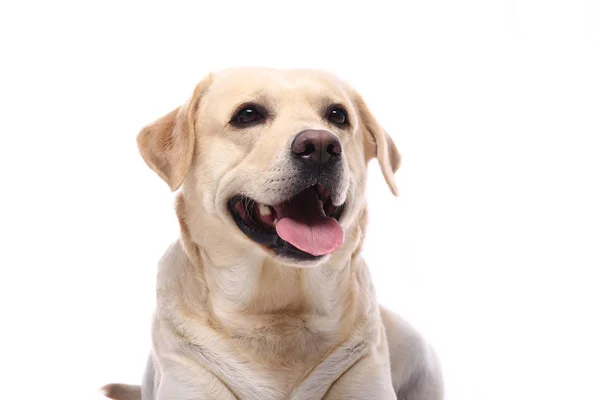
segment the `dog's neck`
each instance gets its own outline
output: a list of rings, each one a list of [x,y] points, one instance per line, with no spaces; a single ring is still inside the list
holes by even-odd
[[[330,257],[329,261],[320,266],[308,268],[295,268],[278,263],[256,251],[250,252],[235,246],[228,247],[228,242],[207,232],[203,235],[194,234],[201,240],[194,240],[189,228],[188,217],[184,198],[180,195],[177,206],[177,212],[181,227],[181,246],[186,256],[185,262],[180,262],[182,270],[178,272],[180,289],[188,292],[181,296],[188,302],[185,306],[190,312],[203,316],[210,325],[228,337],[238,339],[251,350],[263,352],[266,345],[270,350],[275,363],[280,356],[288,361],[295,352],[294,345],[305,348],[297,354],[308,354],[304,349],[308,346],[315,348],[314,354],[318,354],[333,343],[343,340],[352,327],[365,313],[367,308],[374,307],[371,281],[366,267],[359,253],[365,224],[355,224],[356,232],[350,232],[343,249]],[[184,274],[186,282],[181,282]]]

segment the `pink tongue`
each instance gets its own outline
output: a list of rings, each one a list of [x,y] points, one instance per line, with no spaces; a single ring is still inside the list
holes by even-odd
[[[284,240],[299,249],[315,256],[319,256],[331,253],[337,249],[343,243],[344,233],[336,219],[325,216],[322,205],[314,189],[310,188],[295,197],[293,200],[274,206],[279,219],[275,227],[278,235]]]
[[[278,221],[276,225],[276,230],[279,236],[299,249],[315,256],[325,255],[333,252],[342,244],[344,236],[341,227],[335,219],[324,217],[315,223],[309,225],[302,222],[289,218],[284,218]]]

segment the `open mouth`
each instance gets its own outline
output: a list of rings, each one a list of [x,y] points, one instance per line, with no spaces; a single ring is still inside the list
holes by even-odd
[[[236,196],[229,200],[228,207],[239,229],[251,239],[260,244],[267,246],[279,255],[300,260],[314,260],[333,252],[343,243],[344,233],[338,221],[345,205],[335,206],[332,201],[329,191],[321,184],[317,184],[300,192],[291,198],[281,203],[272,205],[262,204],[250,198],[243,196]]]

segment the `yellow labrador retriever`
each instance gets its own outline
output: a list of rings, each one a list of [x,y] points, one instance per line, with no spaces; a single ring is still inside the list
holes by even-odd
[[[432,350],[406,322],[378,304],[367,266],[361,255],[367,220],[365,193],[367,163],[376,157],[391,191],[397,193],[393,175],[400,165],[400,155],[391,139],[374,118],[359,95],[351,87],[326,72],[241,67],[210,75],[198,84],[188,102],[142,129],[136,142],[146,163],[175,191],[181,187],[176,208],[182,235],[160,260],[157,281],[157,308],[153,319],[152,348],[142,386],[111,384],[104,388],[106,396],[115,399],[173,400],[224,399],[265,400],[275,399],[379,399],[433,400],[443,398],[440,368]]]

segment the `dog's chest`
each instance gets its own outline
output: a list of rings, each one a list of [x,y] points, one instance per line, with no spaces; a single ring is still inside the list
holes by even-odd
[[[234,347],[244,349],[253,360],[261,360],[268,365],[272,365],[277,369],[290,367],[294,369],[305,363],[320,359],[336,341],[339,331],[320,318],[284,315],[269,316],[268,321],[263,321],[231,331],[231,340]]]

